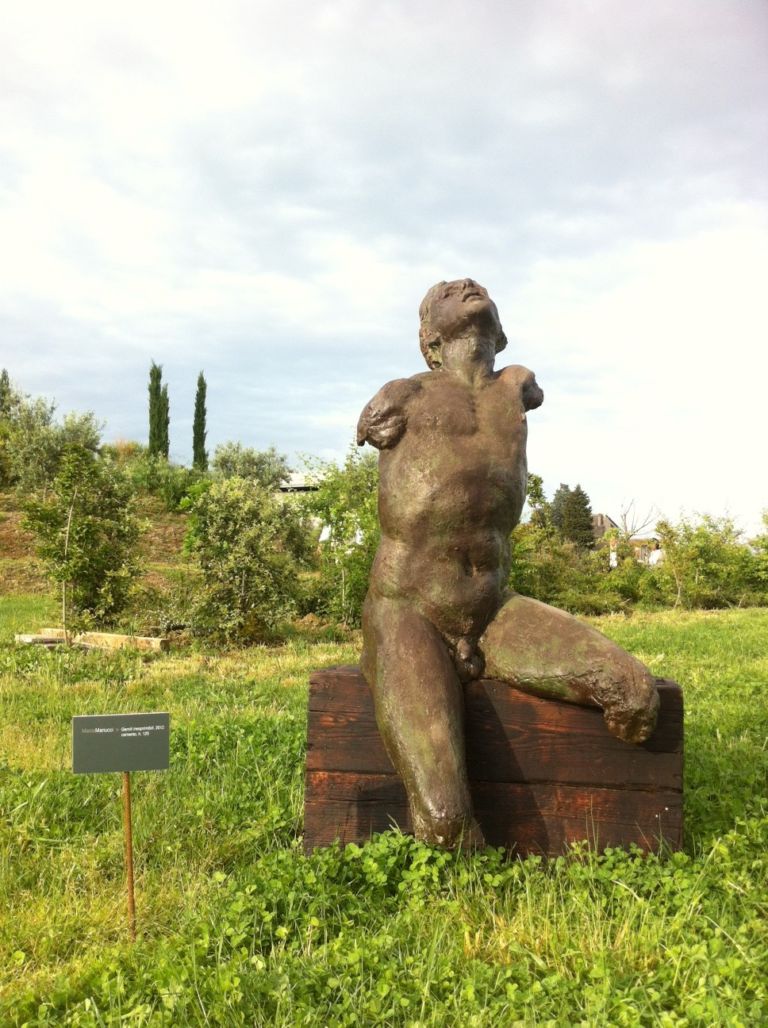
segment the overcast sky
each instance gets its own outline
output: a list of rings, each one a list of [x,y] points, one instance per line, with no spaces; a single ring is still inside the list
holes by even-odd
[[[23,391],[56,399],[60,412],[92,410],[106,423],[105,437],[145,440],[149,361],[161,363],[171,398],[171,458],[189,462],[195,378],[202,368],[208,381],[209,449],[226,440],[298,454],[344,457],[361,408],[385,381],[423,370],[417,339],[419,301],[434,281],[470,276],[489,287],[510,343],[498,361],[533,368],[547,398],[529,417],[529,463],[551,495],[561,481],[586,488],[595,510],[616,516],[631,499],[644,510],[728,513],[751,532],[767,506],[768,343],[768,5],[762,0],[572,0],[265,2],[26,2],[4,6],[0,36],[0,263],[0,362]]]

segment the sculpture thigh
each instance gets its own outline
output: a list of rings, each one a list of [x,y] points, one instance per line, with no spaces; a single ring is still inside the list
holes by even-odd
[[[595,629],[562,611],[535,600],[515,594],[508,599],[488,626],[479,641],[479,648],[485,660],[485,676],[502,680],[526,692],[574,703],[601,707],[609,730],[624,741],[639,743],[648,738],[655,728],[659,702],[655,679],[644,665]]]
[[[437,630],[423,615],[396,600],[374,596],[369,593],[363,612],[364,648],[361,668],[373,691],[378,726],[389,755],[406,787],[416,837],[433,844],[451,846],[459,842],[475,845],[482,844],[482,836],[472,816],[465,755],[463,690],[445,644]]]

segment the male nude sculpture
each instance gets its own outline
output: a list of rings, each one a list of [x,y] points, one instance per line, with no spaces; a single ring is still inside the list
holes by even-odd
[[[653,676],[640,662],[593,629],[561,611],[508,591],[509,535],[519,520],[526,494],[526,412],[541,405],[544,396],[531,371],[515,365],[494,372],[494,356],[507,345],[496,307],[485,289],[470,279],[438,284],[430,289],[420,307],[420,345],[431,371],[386,383],[360,414],[357,440],[380,449],[379,514],[382,532],[364,608],[362,670],[373,691],[378,725],[390,756],[405,785],[416,836],[438,846],[483,845],[483,834],[473,815],[465,762],[462,684],[485,675],[545,697],[602,707],[609,731],[627,742],[643,742],[654,729],[659,701]]]

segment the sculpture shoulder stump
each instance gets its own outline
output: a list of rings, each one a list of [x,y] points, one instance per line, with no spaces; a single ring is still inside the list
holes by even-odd
[[[489,845],[502,846],[518,855],[560,855],[571,842],[586,840],[597,849],[635,844],[645,851],[657,851],[661,844],[676,850],[682,846],[683,734],[682,689],[674,682],[658,679],[661,706],[655,735],[638,747],[610,736],[598,709],[545,700],[518,691],[503,683],[486,679],[465,686],[465,728],[468,770],[475,813]],[[310,681],[305,802],[304,844],[306,851],[338,841],[359,843],[396,825],[408,833],[411,829],[405,790],[386,753],[377,728],[370,689],[356,666],[341,666],[314,672]]]

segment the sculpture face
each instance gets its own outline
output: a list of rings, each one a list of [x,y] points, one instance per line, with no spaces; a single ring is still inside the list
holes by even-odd
[[[430,289],[426,295],[420,308],[421,323],[420,334],[423,354],[431,368],[439,367],[442,363],[441,350],[446,341],[471,333],[478,339],[481,335],[493,343],[493,355],[503,349],[506,343],[496,306],[485,288],[472,279],[467,278],[448,282],[442,282]]]
[[[442,336],[444,340],[450,338],[466,329],[474,320],[483,321],[489,317],[494,318],[498,324],[497,310],[486,289],[470,279],[463,279],[445,284],[437,300],[432,302],[430,319],[433,329]]]

